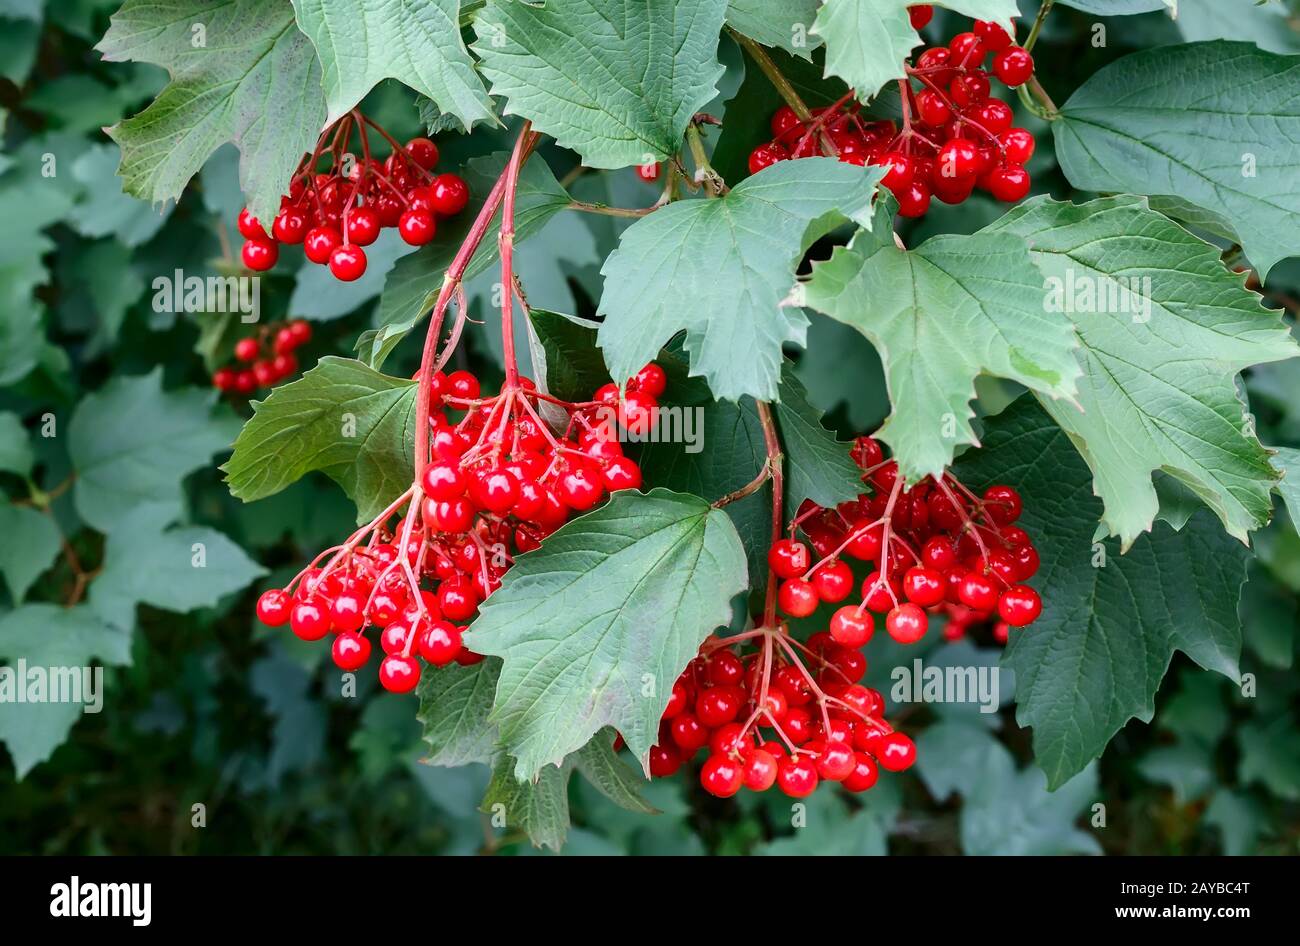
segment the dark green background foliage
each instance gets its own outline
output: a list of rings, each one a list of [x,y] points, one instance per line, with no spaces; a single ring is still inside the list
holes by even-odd
[[[537,853],[523,832],[495,830],[479,810],[492,773],[482,762],[451,769],[424,765],[417,697],[384,694],[367,671],[354,698],[341,696],[324,648],[260,627],[251,614],[256,597],[353,529],[357,510],[336,482],[315,472],[250,505],[232,497],[219,469],[250,408],[216,398],[206,381],[238,337],[232,316],[160,313],[152,303],[156,276],[240,273],[235,218],[242,204],[236,151],[223,146],[164,213],[121,192],[118,146],[100,130],[142,110],[168,82],[155,65],[104,62],[96,50],[117,0],[0,1],[0,608],[0,661],[51,655],[106,665],[105,712],[54,720],[0,707],[0,853]],[[1111,570],[1083,587],[1070,557],[1087,556],[1102,507],[1080,456],[1031,395],[1012,383],[980,377],[977,427],[985,449],[960,457],[957,470],[975,488],[1000,480],[1020,486],[1048,574],[1066,574],[1044,619],[1011,647],[1003,665],[1019,673],[1020,728],[1009,692],[995,716],[960,707],[911,707],[899,717],[920,746],[917,767],[859,798],[824,789],[808,800],[807,829],[792,830],[789,800],[775,792],[718,802],[686,776],[653,783],[641,791],[655,815],[611,802],[610,759],[590,745],[545,776],[570,809],[566,854],[1296,853],[1300,842],[1300,680],[1294,672],[1300,572],[1299,502],[1241,545],[1173,479],[1156,474],[1161,516],[1125,557],[1110,540]],[[626,222],[558,211],[568,197],[629,207],[649,205],[657,192],[627,169],[570,176],[580,157],[548,141],[521,182],[521,275],[535,307],[595,319],[602,292],[601,270]],[[314,325],[303,368],[328,355],[388,352],[384,373],[406,379],[418,364],[418,338],[372,332],[441,281],[444,248],[400,258],[394,244],[380,244],[365,280],[342,288],[316,269],[295,271],[292,253],[263,282],[263,319],[305,316]],[[1161,13],[1105,18],[1107,44],[1092,45],[1095,3],[1062,0],[1036,48],[1046,88],[1059,104],[1107,64],[1141,49],[1195,40],[1240,39],[1283,54],[1300,51],[1283,5],[1256,12],[1246,0],[1185,0],[1178,25]],[[880,362],[869,342],[847,325],[810,312],[807,351],[794,351],[780,388],[786,427],[824,419],[843,438],[876,429],[890,410]],[[1035,658],[1035,647],[1070,647],[1079,626],[1064,610],[1106,598],[1089,631],[1116,645],[1111,714],[1073,746],[1035,731],[1071,684]],[[709,405],[710,429],[735,432],[693,459],[655,448],[641,456],[650,483],[712,499],[743,484],[762,458],[751,401]],[[723,37],[713,162],[734,186],[780,99],[735,43]],[[1245,697],[1210,639],[1231,608],[1192,621],[1175,605],[1152,617],[1146,597],[1189,588],[1194,576],[1213,592],[1248,577],[1238,605],[1245,640],[1238,670],[1254,676],[1255,696]],[[1263,444],[1300,449],[1300,360],[1250,368],[1241,384]],[[880,634],[867,649],[870,684],[888,690],[888,669],[917,655],[937,664],[993,665],[1002,652],[987,636],[948,645],[935,632],[906,652]],[[514,129],[479,126],[470,136],[440,131],[441,167],[462,169],[481,200]],[[388,79],[362,105],[400,138],[456,124],[406,87]],[[486,274],[469,283],[476,317],[455,360],[495,384],[502,369]],[[900,229],[909,248],[937,234],[973,234],[1005,211],[979,196]],[[567,384],[604,372],[588,337],[558,321],[542,332],[548,357],[569,357]],[[1043,121],[1018,115],[1039,137],[1034,191],[1061,200],[1097,196],[1070,190]],[[762,583],[755,552],[767,534],[764,492],[728,508]],[[812,105],[833,101],[844,86],[780,51],[774,54]],[[1273,267],[1263,291],[1294,322],[1300,267],[1294,260]],[[674,396],[695,404],[709,397],[668,354]],[[1129,720],[1149,698],[1130,672],[1158,682],[1152,721]],[[927,36],[948,37],[965,21],[941,10]],[[202,582],[188,565],[194,542],[208,551]],[[812,259],[828,260],[843,230],[814,245]],[[206,805],[207,827],[191,826],[193,805]],[[499,801],[511,784],[498,778],[486,798]],[[1105,827],[1091,823],[1094,804],[1105,804]],[[1205,218],[1207,240],[1223,229]],[[552,824],[533,837],[558,839]],[[890,114],[887,94],[872,108]]]

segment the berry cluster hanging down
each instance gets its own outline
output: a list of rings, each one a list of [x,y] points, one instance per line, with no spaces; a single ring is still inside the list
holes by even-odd
[[[379,666],[379,682],[391,692],[410,692],[418,682],[422,665],[472,664],[482,658],[463,647],[462,635],[481,602],[499,586],[515,555],[532,550],[570,518],[591,508],[609,493],[641,486],[640,467],[622,453],[618,429],[648,427],[667,384],[663,370],[652,362],[629,381],[624,398],[612,384],[589,402],[571,404],[541,393],[527,377],[495,396],[481,397],[479,380],[469,372],[435,373],[430,381],[430,461],[416,482],[384,512],[341,545],[325,550],[285,588],[266,591],[257,602],[258,617],[269,626],[288,626],[299,638],[318,641],[333,632],[332,658],[340,669],[354,672],[369,662],[372,646],[365,632],[374,627],[384,656]],[[568,419],[554,431],[543,418],[543,403]]]
[[[278,325],[272,324],[259,328],[254,334],[241,338],[234,346],[235,364],[217,369],[212,376],[212,384],[219,391],[247,396],[259,388],[267,388],[296,374],[300,365],[295,351],[311,339],[312,332],[310,324],[301,318]]]
[[[1020,495],[1008,485],[991,485],[978,497],[948,472],[904,489],[894,461],[885,459],[878,441],[861,436],[851,451],[870,489],[856,499],[829,510],[806,502],[795,520],[820,560],[814,563],[808,545],[793,536],[774,543],[769,553],[769,566],[782,580],[777,599],[782,612],[794,617],[810,616],[819,604],[849,601],[857,585],[845,556],[875,565],[860,587],[859,603],[843,605],[830,619],[830,637],[848,647],[862,646],[874,632],[873,612],[885,615],[885,629],[894,640],[909,645],[927,633],[930,614],[943,613],[948,619],[946,637],[958,638],[969,626],[997,619],[994,636],[1004,642],[1009,628],[1021,628],[1033,622],[1043,610],[1039,594],[1025,583],[1038,571],[1039,556],[1028,533],[1014,524],[1023,510]]]
[[[789,106],[783,106],[771,117],[772,140],[753,149],[748,164],[751,174],[781,160],[827,154],[849,163],[889,168],[882,182],[899,201],[899,212],[906,217],[923,217],[934,198],[953,205],[967,200],[977,187],[1006,203],[1022,200],[1030,191],[1031,179],[1024,166],[1035,151],[1035,139],[1027,129],[1013,127],[1012,107],[991,95],[993,78],[1012,89],[1029,81],[1035,69],[1031,54],[1014,43],[1012,36],[1001,24],[976,20],[973,31],[956,35],[947,46],[930,47],[905,66],[908,79],[899,82],[903,119],[901,131],[893,121],[863,121],[850,94],[828,108],[813,110],[810,120],[803,122]],[[933,11],[928,5],[911,8],[913,23],[919,29],[928,23]]]
[[[458,215],[471,197],[467,183],[455,173],[434,174],[439,155],[436,144],[426,137],[416,137],[401,146],[372,120],[354,111],[324,132],[313,155],[305,158],[291,179],[289,194],[281,199],[281,206],[268,235],[262,223],[245,208],[239,216],[238,229],[246,239],[242,251],[243,264],[255,271],[267,271],[277,263],[280,244],[302,244],[308,261],[326,266],[341,281],[354,281],[366,271],[367,258],[363,247],[373,244],[384,227],[396,227],[404,242],[418,247],[434,239],[437,219]],[[393,150],[382,162],[371,156],[368,126],[385,138]],[[353,130],[359,132],[362,156],[346,151]],[[329,163],[326,171],[317,169],[323,159]]]

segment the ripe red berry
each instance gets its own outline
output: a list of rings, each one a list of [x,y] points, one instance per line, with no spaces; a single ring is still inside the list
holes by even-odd
[[[770,128],[774,137],[781,138],[801,125],[799,118],[791,107],[783,104],[773,115],[770,121]]]
[[[651,362],[638,371],[630,383],[630,387],[634,386],[634,390],[641,392],[655,398],[659,398],[665,393],[667,386],[667,375],[659,365]]]
[[[938,153],[936,179],[964,179],[974,177],[978,171],[979,154],[975,143],[965,138],[953,138],[944,144]]]
[[[330,619],[324,607],[315,601],[300,600],[293,606],[290,617],[290,627],[294,634],[304,640],[314,641],[322,638],[330,631]]]
[[[343,632],[336,637],[331,648],[332,658],[337,667],[345,671],[354,671],[359,669],[368,662],[371,652],[371,645],[369,640],[356,632]]]
[[[253,337],[247,337],[239,340],[234,347],[234,355],[239,361],[251,362],[255,361],[258,357],[260,353],[260,345],[257,339]]]
[[[958,588],[958,593],[961,603],[977,611],[991,611],[997,604],[999,595],[997,588],[993,580],[987,576],[974,572],[968,572],[961,579]]]
[[[948,91],[953,101],[959,108],[970,109],[986,103],[991,93],[991,87],[988,75],[981,70],[974,70],[953,78]]]
[[[746,787],[754,791],[767,791],[775,782],[777,777],[778,765],[776,758],[768,750],[759,748],[752,751],[745,760],[744,771],[744,783]]]
[[[453,216],[460,213],[468,204],[470,193],[468,186],[464,180],[455,174],[448,173],[437,176],[430,186],[431,192],[432,208],[439,216]]]
[[[448,621],[442,620],[432,622],[427,630],[418,637],[417,644],[420,656],[432,666],[445,666],[453,661],[462,648],[462,638],[459,629]]]
[[[795,578],[782,583],[778,591],[778,604],[782,611],[791,616],[797,618],[806,617],[815,611],[819,601],[817,593],[812,584],[801,579]]]
[[[948,47],[952,55],[952,61],[954,65],[975,68],[980,66],[987,52],[982,41],[974,32],[964,32],[956,35],[950,42]]]
[[[674,717],[670,724],[670,732],[671,738],[678,748],[684,751],[688,756],[707,744],[709,740],[709,731],[701,723],[695,715],[689,712],[683,712]]]
[[[681,757],[673,745],[659,745],[651,748],[649,755],[649,769],[652,777],[657,778],[669,777],[677,772],[682,763]]]
[[[1006,202],[1015,202],[1024,198],[1030,191],[1032,182],[1029,174],[1022,166],[1006,164],[992,170],[984,180],[985,186],[996,199]]]
[[[811,565],[811,558],[807,546],[793,539],[781,539],[772,544],[768,553],[768,565],[778,577],[786,579],[795,578],[807,571]]]
[[[278,260],[278,243],[264,236],[247,239],[242,247],[241,256],[243,263],[248,269],[259,272],[266,271],[272,268]]]
[[[812,794],[819,782],[819,777],[814,764],[806,755],[801,754],[794,758],[784,758],[778,762],[777,775],[777,783],[783,793],[792,798],[803,798]]]
[[[1038,618],[1042,610],[1041,598],[1036,590],[1026,585],[1014,585],[1002,593],[997,604],[997,611],[1002,620],[1012,627],[1024,627]]]
[[[744,702],[744,693],[737,687],[724,685],[709,687],[702,691],[696,701],[695,708],[696,716],[702,724],[710,728],[716,728],[731,722],[736,719]]]
[[[427,137],[415,137],[406,143],[404,150],[419,166],[427,170],[435,166],[439,158],[439,152],[435,143]]]
[[[948,125],[952,121],[954,114],[953,110],[944,96],[935,90],[925,89],[916,94],[917,112],[923,123],[935,128],[941,128]]]
[[[279,627],[289,622],[290,618],[290,604],[291,600],[288,594],[282,589],[269,589],[259,597],[256,607],[256,612],[259,619],[265,624],[272,627]]]
[[[1025,165],[1034,154],[1036,143],[1032,133],[1022,128],[1012,128],[1001,135],[1000,139],[1005,149],[1006,162],[1012,164]]]
[[[891,637],[900,644],[914,644],[923,637],[928,627],[928,619],[924,611],[914,603],[903,603],[891,610],[886,617],[886,629]]]
[[[908,11],[910,22],[913,28],[919,31],[924,28],[931,22],[934,13],[932,5],[928,4],[921,4],[908,7]]]
[[[312,263],[323,264],[328,263],[334,250],[341,245],[342,239],[337,229],[331,226],[319,226],[310,230],[304,239],[304,253]]]
[[[237,228],[241,236],[248,240],[259,239],[265,240],[267,235],[257,218],[252,215],[247,207],[240,210],[237,220]]]
[[[781,145],[775,142],[758,145],[751,153],[748,159],[748,169],[751,174],[755,174],[776,163],[788,159],[789,155]]]
[[[840,781],[850,775],[856,766],[856,754],[848,742],[834,740],[825,744],[816,758],[815,765],[820,778],[831,781]]]
[[[836,642],[846,647],[855,648],[863,646],[871,637],[874,627],[874,619],[870,613],[853,605],[847,605],[834,612],[829,625],[829,633]]]
[[[912,765],[915,760],[916,750],[913,741],[903,733],[894,731],[885,735],[874,744],[872,751],[881,767],[892,772],[904,771]]]
[[[812,574],[811,583],[817,595],[822,601],[832,603],[844,600],[853,589],[854,579],[851,568],[841,560],[832,559],[817,568]]]
[[[420,672],[418,663],[415,658],[389,654],[380,664],[379,673],[380,682],[384,689],[396,693],[408,693],[415,689],[419,681]]]
[[[436,230],[435,217],[427,211],[421,210],[406,210],[401,214],[398,224],[398,230],[403,241],[410,245],[417,246],[425,245],[434,237]]]
[[[329,257],[329,267],[331,272],[337,279],[347,282],[354,281],[364,273],[367,265],[367,259],[365,253],[358,245],[344,243],[336,247]]]
[[[714,754],[708,758],[701,769],[700,781],[705,790],[718,798],[728,798],[734,796],[740,789],[744,783],[745,768],[743,763],[723,755]]]
[[[859,750],[855,755],[855,763],[853,771],[840,783],[847,790],[855,793],[865,791],[874,786],[878,778],[878,769],[875,762],[868,753]]]
[[[370,207],[357,207],[351,209],[345,216],[345,227],[347,242],[361,246],[371,245],[377,238],[381,229],[381,224],[378,213]]]
[[[659,163],[655,162],[649,162],[635,166],[638,178],[648,183],[652,183],[658,180],[660,173]]]
[[[299,208],[292,206],[286,206],[280,210],[273,222],[272,229],[272,235],[279,242],[290,244],[296,244],[302,242],[307,231],[308,220],[306,216]]]
[[[1011,46],[997,54],[993,61],[992,69],[997,78],[1009,87],[1014,88],[1024,84],[1034,74],[1034,61],[1032,55],[1022,47]]]
[[[991,52],[998,53],[1010,46],[1013,41],[1011,34],[1000,24],[992,21],[976,20],[973,27],[974,32],[980,39],[986,49]]]
[[[942,573],[929,568],[912,567],[903,576],[903,590],[908,600],[923,608],[935,605],[942,601],[946,590]]]
[[[928,212],[932,197],[932,191],[926,183],[915,179],[909,188],[903,193],[896,195],[899,203],[899,214],[903,217],[911,219],[922,217]]]

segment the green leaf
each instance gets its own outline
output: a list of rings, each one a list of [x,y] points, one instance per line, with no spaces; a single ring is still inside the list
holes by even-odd
[[[824,40],[827,48],[826,72],[842,78],[865,99],[872,97],[886,82],[904,77],[903,63],[922,40],[909,21],[908,6],[916,5],[910,0],[826,0],[818,12],[812,31]],[[1011,18],[1019,15],[1016,0],[942,0],[939,4],[969,17],[1008,23]]]
[[[490,764],[497,755],[498,727],[489,720],[500,669],[500,660],[486,659],[470,666],[451,665],[443,668],[426,668],[418,689],[420,707],[417,717],[423,725],[423,739],[433,750],[423,761],[431,765],[452,767],[472,763]]]
[[[724,69],[716,57],[727,0],[548,0],[544,7],[490,0],[474,21],[477,38],[474,48],[494,94],[507,99],[506,113],[529,118],[537,129],[581,155],[583,165],[595,168],[618,168],[665,159],[677,151],[690,119],[713,98]]]
[[[534,846],[560,850],[566,839],[570,825],[568,786],[573,770],[581,772],[601,794],[625,810],[647,814],[656,813],[656,809],[641,797],[640,788],[646,783],[637,773],[617,758],[611,747],[615,737],[613,731],[607,728],[597,733],[588,743],[556,765],[547,765],[541,768],[535,780],[518,780],[510,756],[500,753],[493,767],[492,777],[481,806],[483,812],[503,816],[508,828],[525,831]]]
[[[143,503],[128,510],[107,538],[102,571],[90,585],[90,605],[109,624],[128,629],[134,626],[135,608],[141,603],[172,612],[186,613],[202,607],[214,607],[223,596],[243,589],[267,572],[224,534],[208,527],[170,526],[177,512],[171,504]]]
[[[466,639],[473,651],[504,658],[492,717],[499,723],[504,747],[516,758],[515,775],[528,780],[582,746],[605,725],[615,726],[644,767],[672,684],[708,634],[731,619],[730,598],[746,587],[745,553],[727,516],[698,498],[657,489],[645,495],[629,492],[616,493],[605,506],[570,522],[544,541],[541,550],[520,557],[507,573],[500,588],[485,601]]]
[[[841,794],[823,790],[801,801],[805,822],[790,835],[777,838],[756,847],[753,853],[757,856],[882,856],[888,855],[888,835],[899,809],[898,798],[883,784],[859,797],[864,807],[851,814]],[[781,814],[788,819],[791,812],[788,808]]]
[[[1201,673],[1192,668],[1185,668],[1179,676],[1179,690],[1162,704],[1157,722],[1161,728],[1170,732],[1183,741],[1193,742],[1208,748],[1213,747],[1225,733],[1231,722],[1223,697],[1224,684],[1220,678]]]
[[[917,740],[917,772],[933,798],[940,802],[969,790],[985,758],[991,753],[1003,751],[989,728],[968,717],[946,718],[923,730]]]
[[[1047,774],[1050,788],[1057,788],[1101,754],[1108,740],[1131,718],[1152,719],[1155,694],[1176,650],[1181,650],[1200,665],[1236,680],[1242,636],[1236,605],[1245,576],[1247,552],[1202,511],[1179,532],[1162,523],[1119,556],[1117,542],[1092,544],[1101,508],[1092,493],[1092,477],[1065,434],[1030,398],[1021,398],[986,425],[982,449],[965,454],[955,469],[963,481],[977,492],[993,483],[1007,483],[1020,490],[1025,508],[1019,523],[1033,536],[1043,564],[1033,582],[1045,602],[1042,616],[1026,630],[1012,632],[1004,663],[1015,672],[1019,724],[1033,727],[1034,758]]]
[[[319,321],[326,321],[344,317],[384,292],[388,276],[399,260],[414,253],[416,249],[403,241],[396,229],[385,228],[374,242],[366,247],[367,267],[362,276],[352,282],[340,283],[326,266],[305,265],[300,268],[295,275],[294,289],[288,304],[288,315]]]
[[[1146,13],[1164,9],[1175,10],[1179,0],[1058,0],[1062,4],[1086,12],[1106,16],[1137,14]],[[1188,0],[1182,1],[1187,4]]]
[[[471,191],[471,201],[462,213],[451,219],[439,219],[436,239],[417,252],[401,257],[388,275],[381,298],[374,315],[375,332],[363,334],[356,347],[361,357],[377,370],[400,341],[427,314],[443,284],[445,274],[497,180],[507,166],[509,155],[501,152],[467,162],[463,175]],[[515,246],[537,233],[559,210],[568,206],[571,200],[540,156],[535,155],[521,168],[516,197]],[[499,224],[494,218],[464,276],[467,281],[497,262]]]
[[[960,817],[960,831],[963,853],[974,856],[1102,854],[1101,845],[1092,834],[1076,827],[1075,822],[1090,803],[1098,797],[1098,780],[1095,766],[1090,766],[1054,791],[1049,791],[1041,772],[1031,768],[1017,771],[1015,760],[1001,744],[993,744],[972,771]]]
[[[21,604],[32,584],[51,565],[61,548],[61,534],[52,517],[34,509],[0,503],[0,535],[4,535],[4,542],[0,546],[0,572],[15,604]]]
[[[187,387],[166,392],[162,389],[162,368],[158,368],[146,375],[116,377],[80,402],[68,427],[68,451],[77,476],[73,494],[78,512],[86,522],[101,532],[110,532],[134,506],[149,502],[181,503],[183,478],[208,463],[213,454],[228,447],[233,432],[226,420],[214,416],[215,392]]]
[[[108,133],[122,147],[121,175],[125,191],[152,203],[178,199],[188,181],[221,144],[232,140],[241,151],[240,180],[252,213],[264,222],[273,219],[299,159],[313,148],[326,117],[320,67],[310,42],[295,26],[291,5],[250,0],[128,0],[112,18],[109,31],[97,47],[106,60],[146,62],[165,67],[173,80],[145,111],[114,126]]]
[[[542,309],[531,308],[528,313],[534,336],[541,349],[541,358],[533,357],[535,379],[552,395],[566,401],[577,402],[588,400],[597,389],[611,380],[596,342],[599,323]]]
[[[66,608],[51,604],[30,604],[0,616],[0,658],[9,662],[14,675],[0,670],[0,687],[19,686],[17,661],[24,660],[29,673],[34,668],[50,671],[60,668],[75,670],[78,681],[84,680],[84,670],[96,659],[107,665],[124,665],[130,662],[129,637],[99,620],[87,607]],[[0,718],[0,739],[8,748],[18,778],[22,778],[35,765],[49,758],[53,751],[66,740],[70,730],[90,702],[89,694],[82,691],[82,702],[17,702],[12,693],[6,695]],[[95,695],[102,701],[102,691]]]
[[[1277,798],[1292,802],[1300,801],[1300,731],[1296,731],[1291,716],[1286,716],[1267,726],[1252,722],[1241,727],[1236,734],[1241,756],[1238,763],[1238,778],[1242,784],[1259,783]]]
[[[382,375],[358,361],[327,355],[298,380],[275,388],[265,401],[253,402],[254,414],[239,434],[230,460],[222,467],[232,495],[248,502],[273,494],[312,470],[321,470],[341,485],[358,507],[358,522],[368,521],[379,513],[410,485],[414,470],[413,447],[416,385],[412,381]]]
[[[729,0],[726,16],[728,25],[743,35],[761,44],[782,49],[789,53],[808,59],[812,48],[821,42],[810,33],[821,0]]]
[[[121,155],[120,149],[111,143],[93,146],[72,165],[72,174],[83,188],[84,197],[69,223],[83,236],[95,238],[112,235],[128,247],[138,246],[153,238],[168,219],[174,207],[169,205],[159,210],[148,203],[124,193],[116,174]]]
[[[1286,507],[1293,527],[1300,532],[1300,449],[1280,447],[1271,449],[1273,453],[1272,466],[1284,475],[1277,484],[1276,488]]]
[[[970,424],[975,377],[981,373],[1010,379],[1051,397],[1073,398],[1080,370],[1073,353],[1077,340],[1068,321],[1043,311],[1043,281],[1021,238],[1005,234],[946,235],[932,238],[914,250],[898,249],[889,238],[884,219],[878,219],[874,233],[859,232],[847,247],[837,248],[830,259],[815,266],[811,278],[801,285],[801,302],[861,331],[882,356],[893,411],[877,435],[889,444],[908,482],[939,473],[950,463],[957,445],[978,442]]]
[[[1030,254],[1045,278],[1047,306],[1058,320],[1072,319],[1081,341],[1079,398],[1083,413],[1069,405],[1044,401],[1044,407],[1070,436],[1094,472],[1096,492],[1105,504],[1105,523],[1126,545],[1150,526],[1159,506],[1151,472],[1161,469],[1187,486],[1218,515],[1231,534],[1246,542],[1248,532],[1267,523],[1271,513],[1270,491],[1278,476],[1245,417],[1232,377],[1246,366],[1294,357],[1300,349],[1276,313],[1268,311],[1220,261],[1217,250],[1148,208],[1141,197],[1115,197],[1077,205],[1038,198],[1016,208],[984,232],[1011,236],[1030,245]]]
[[[270,735],[270,750],[266,763],[266,778],[269,788],[277,788],[286,774],[311,770],[323,757],[328,719],[322,705],[310,695],[313,681],[311,675],[298,664],[281,653],[277,652],[256,662],[249,671],[249,689],[261,699],[268,713],[274,720]],[[372,708],[381,701],[369,703],[363,717],[363,725],[371,714]]]
[[[34,461],[34,455],[28,433],[19,415],[6,411],[0,411],[0,471],[13,473],[26,478],[31,472]]]
[[[1251,41],[1262,49],[1276,53],[1295,53],[1300,51],[1300,37],[1290,23],[1288,9],[1278,0],[1182,0],[1179,6],[1176,23],[1183,37],[1189,42],[1222,39]]]
[[[826,157],[777,163],[740,183],[723,198],[674,202],[637,221],[623,233],[619,246],[602,267],[605,284],[598,311],[606,317],[598,337],[612,375],[619,382],[631,377],[679,331],[685,330],[692,374],[705,377],[716,397],[734,400],[746,394],[764,400],[775,400],[784,343],[803,344],[807,319],[797,308],[782,308],[802,256],[813,242],[849,220],[871,227],[870,207],[882,169],[862,169]]]
[[[1058,158],[1068,181],[1081,190],[1134,193],[1176,199],[1214,216],[1217,231],[1233,234],[1264,279],[1277,261],[1300,253],[1300,235],[1293,223],[1300,210],[1300,195],[1291,184],[1300,170],[1300,116],[1292,106],[1300,90],[1300,59],[1264,52],[1252,44],[1216,41],[1154,48],[1129,55],[1099,71],[1072,95],[1053,124]]]
[[[382,79],[395,78],[432,100],[444,114],[454,116],[467,132],[478,121],[493,121],[492,105],[460,36],[460,0],[424,0],[420,2],[379,3],[351,0],[293,0],[298,26],[313,42],[321,63],[322,82],[328,107],[326,122],[331,124],[356,106]]]
[[[786,461],[789,508],[794,509],[805,499],[810,499],[821,506],[829,508],[856,498],[862,491],[862,472],[849,456],[850,444],[839,440],[823,426],[820,413],[808,403],[807,393],[802,384],[788,369],[783,375],[780,391],[780,400],[774,408]]]
[[[875,431],[888,415],[890,405],[884,370],[876,350],[862,334],[849,326],[817,313],[811,313],[806,349],[794,370],[804,385],[811,403],[828,414],[842,407],[848,428],[857,431]]]
[[[1215,794],[1205,811],[1204,823],[1218,828],[1223,838],[1224,853],[1229,856],[1239,856],[1253,854],[1260,836],[1266,832],[1268,820],[1264,807],[1248,794],[1221,788]]]
[[[1169,786],[1172,790],[1175,803],[1182,805],[1203,797],[1215,788],[1215,775],[1210,751],[1204,747],[1193,743],[1180,743],[1175,745],[1157,747],[1148,752],[1139,760],[1137,769],[1150,781]]]
[[[1243,593],[1239,611],[1246,634],[1246,644],[1254,655],[1267,667],[1288,670],[1292,667],[1295,654],[1295,633],[1300,624],[1300,607],[1295,596],[1279,582],[1271,579],[1263,563],[1257,558],[1251,563],[1250,576]]]

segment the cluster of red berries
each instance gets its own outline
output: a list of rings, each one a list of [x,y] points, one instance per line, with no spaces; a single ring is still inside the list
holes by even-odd
[[[862,792],[876,784],[879,768],[897,772],[909,768],[915,760],[915,743],[883,721],[884,697],[877,691],[860,684],[867,662],[856,647],[841,645],[823,630],[802,644],[785,635],[783,630],[752,632],[763,646],[743,657],[736,654],[729,640],[710,639],[675,683],[660,725],[659,743],[650,750],[649,764],[652,777],[669,777],[701,749],[709,749],[699,775],[703,788],[717,797],[732,797],[743,787],[762,792],[776,785],[786,796],[805,798],[823,781],[839,783],[849,791]]]
[[[245,208],[239,215],[238,229],[246,239],[242,251],[243,263],[253,271],[267,271],[277,263],[280,244],[302,244],[308,261],[327,266],[337,279],[351,282],[366,272],[367,256],[362,248],[374,242],[384,227],[396,227],[405,243],[421,247],[434,238],[437,218],[459,215],[471,197],[467,183],[455,173],[432,174],[439,157],[437,146],[428,138],[418,137],[393,150],[383,162],[369,156],[367,144],[363,158],[347,152],[329,153],[333,163],[329,172],[317,172],[320,149],[296,171],[268,234],[260,221]],[[327,130],[325,136],[346,140],[348,127]],[[364,135],[366,119],[357,121]]]
[[[1013,127],[1013,111],[1007,103],[991,96],[991,77],[1014,89],[1029,80],[1035,70],[1031,53],[1013,43],[1012,35],[1000,24],[976,20],[973,31],[956,35],[947,46],[928,48],[906,70],[910,80],[901,82],[903,119],[901,132],[892,121],[862,122],[850,95],[828,108],[815,110],[809,122],[802,122],[791,108],[783,105],[770,119],[774,139],[755,148],[748,161],[751,174],[781,160],[833,153],[843,162],[889,168],[882,182],[898,199],[900,215],[917,218],[928,212],[933,197],[951,205],[963,202],[979,187],[1000,201],[1015,202],[1025,198],[1032,185],[1024,165],[1034,153],[1036,141],[1027,129]],[[910,9],[918,29],[928,23],[932,10],[928,5]],[[991,54],[990,69],[982,67]]]
[[[418,682],[422,664],[473,664],[482,658],[463,647],[462,635],[481,602],[497,588],[516,555],[532,550],[571,517],[592,508],[607,493],[641,486],[640,467],[622,453],[618,429],[647,424],[667,384],[663,369],[650,363],[628,384],[628,394],[571,405],[537,391],[532,381],[521,377],[493,397],[480,397],[480,380],[468,372],[434,373],[430,382],[430,460],[418,481],[386,511],[339,546],[326,550],[284,589],[267,590],[257,602],[257,615],[268,626],[288,625],[299,638],[318,641],[333,631],[332,659],[340,669],[353,672],[366,664],[372,652],[365,630],[376,627],[385,656],[379,665],[379,681],[390,692],[410,692]],[[569,420],[563,434],[553,434],[534,404],[543,401],[566,412]]]
[[[211,381],[214,387],[223,392],[249,395],[259,388],[267,388],[297,373],[299,365],[295,350],[310,340],[312,333],[310,324],[303,319],[296,319],[277,327],[273,325],[262,328],[255,334],[240,339],[234,346],[234,356],[238,364],[217,369],[213,374]]]
[[[871,437],[860,437],[851,450],[870,491],[831,510],[806,502],[795,520],[820,560],[814,563],[808,545],[793,537],[775,541],[769,552],[769,566],[782,580],[777,597],[780,610],[793,617],[807,617],[821,604],[847,601],[858,586],[844,555],[875,565],[860,587],[861,603],[844,605],[830,618],[830,638],[847,647],[861,647],[874,633],[873,612],[885,614],[885,629],[894,640],[908,645],[922,639],[928,628],[930,613],[945,612],[952,628],[949,638],[960,636],[968,626],[998,618],[994,636],[1005,642],[1008,628],[1022,628],[1038,618],[1043,606],[1038,592],[1024,583],[1038,571],[1039,556],[1028,533],[1014,524],[1022,512],[1022,499],[1010,485],[992,485],[977,497],[948,472],[904,489],[894,460],[885,460],[880,445]]]

